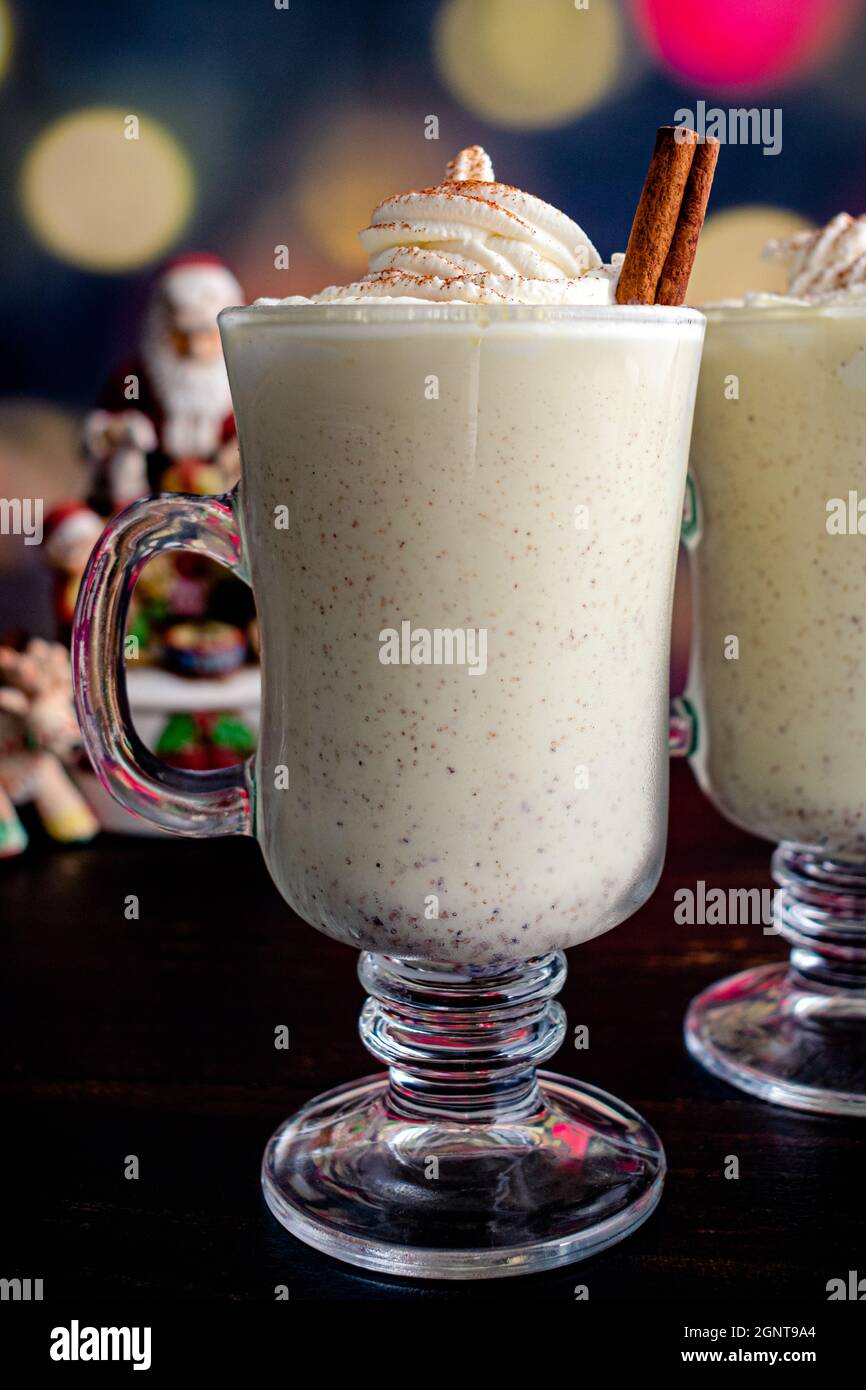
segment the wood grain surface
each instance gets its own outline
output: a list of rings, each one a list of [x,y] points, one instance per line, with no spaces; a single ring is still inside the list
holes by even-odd
[[[673,767],[668,858],[662,881],[649,903],[626,924],[569,954],[570,975],[562,997],[570,1023],[590,1026],[589,1051],[564,1046],[551,1066],[608,1088],[643,1111],[665,1141],[671,1170],[661,1207],[638,1234],[592,1260],[549,1274],[469,1285],[409,1283],[354,1271],[302,1246],[275,1224],[258,1195],[260,1151],[277,1122],[315,1093],[374,1069],[356,1035],[361,997],[353,952],[313,932],[282,905],[253,842],[101,838],[85,849],[61,850],[37,839],[25,857],[0,864],[3,972],[4,1276],[43,1277],[46,1297],[273,1301],[275,1285],[286,1284],[292,1300],[510,1299],[573,1300],[575,1284],[587,1283],[593,1299],[653,1302],[826,1299],[826,1280],[866,1266],[863,1217],[855,1195],[862,1179],[866,1123],[799,1116],[749,1099],[705,1075],[686,1055],[681,1040],[682,1015],[691,996],[719,975],[783,956],[783,943],[753,927],[680,926],[674,923],[674,892],[703,878],[708,886],[767,887],[770,847],[729,827],[700,795],[686,767]],[[272,1030],[283,1022],[292,1030],[290,1051],[275,1051]],[[139,896],[140,920],[125,920],[124,899]],[[728,1155],[740,1158],[739,1181],[722,1176]],[[124,1179],[125,1157],[139,1157],[140,1179]]]

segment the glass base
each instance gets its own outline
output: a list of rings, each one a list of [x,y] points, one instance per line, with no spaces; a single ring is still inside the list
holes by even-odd
[[[778,886],[773,913],[776,930],[791,946],[790,962],[757,968],[716,983],[692,1001],[685,1020],[685,1039],[690,1054],[714,1075],[763,1100],[800,1111],[866,1117],[866,863],[835,859],[827,853],[783,841],[773,854],[772,873]]]
[[[765,1101],[802,1111],[835,1115],[866,1116],[866,1003],[810,985],[784,962],[751,970],[717,982],[692,1001],[685,1020],[685,1041],[691,1055],[714,1075]]]
[[[589,1257],[624,1238],[644,1222],[658,1203],[665,1175],[665,1154],[653,1129],[627,1105],[599,1090],[544,1071],[538,1073],[540,1100],[534,1114],[467,1124],[449,1118],[407,1119],[391,1106],[388,1074],[373,1076],[320,1095],[280,1127],[265,1150],[262,1173],[264,1195],[272,1212],[290,1232],[318,1250],[348,1263],[388,1274],[419,1278],[470,1279],[501,1277],[544,1270]]]

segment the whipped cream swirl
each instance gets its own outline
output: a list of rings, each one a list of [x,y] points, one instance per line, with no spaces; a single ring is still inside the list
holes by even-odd
[[[291,297],[282,303],[362,302],[372,297],[433,302],[539,304],[613,304],[621,256],[605,266],[589,238],[575,222],[543,200],[496,181],[488,154],[478,145],[463,150],[448,164],[445,180],[434,187],[388,197],[375,209],[370,225],[359,234],[368,256],[369,272],[360,280],[346,286],[328,288],[310,299]]]
[[[817,298],[851,292],[866,294],[866,215],[855,218],[847,213],[840,213],[822,228],[796,233],[790,237],[769,242],[764,254],[767,258],[781,262],[788,267],[789,275],[788,295],[795,298]]]
[[[821,228],[801,231],[785,238],[771,240],[764,248],[763,258],[787,267],[789,284],[786,292],[752,291],[739,300],[722,300],[717,307],[783,309],[788,306],[813,306],[817,311],[844,312],[847,305],[860,314],[866,294],[866,214],[856,218],[841,212]]]

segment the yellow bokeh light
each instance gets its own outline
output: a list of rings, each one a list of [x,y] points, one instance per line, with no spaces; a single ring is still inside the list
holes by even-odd
[[[368,224],[373,210],[386,196],[439,182],[444,176],[446,161],[455,151],[445,150],[443,141],[425,139],[422,123],[398,113],[388,114],[353,108],[339,115],[309,143],[294,193],[294,206],[310,245],[342,271],[364,273],[367,262],[357,233]]]
[[[366,260],[357,232],[368,223],[372,210],[385,195],[383,181],[354,165],[350,159],[335,168],[334,182],[330,188],[324,187],[317,176],[302,180],[298,189],[298,204],[306,231],[335,265],[362,272],[366,267]]]
[[[155,260],[176,238],[188,219],[193,204],[193,176],[185,152],[170,133],[150,118],[111,108],[89,108],[66,115],[44,131],[26,156],[20,182],[21,200],[28,223],[38,240],[58,258],[88,270],[110,273],[133,269]]]
[[[811,225],[807,219],[789,210],[768,205],[744,205],[722,211],[709,217],[702,231],[688,293],[688,303],[698,305],[729,298],[738,298],[751,289],[777,293],[786,290],[787,273],[784,267],[761,259],[761,252],[769,240],[790,235]]]
[[[11,14],[5,0],[0,0],[0,82],[4,78],[8,69],[11,57],[13,29]]]
[[[441,76],[460,103],[489,122],[511,128],[534,129],[562,125],[597,104],[611,92],[618,73],[622,51],[622,26],[615,0],[594,0],[583,10],[571,0],[465,0],[446,0],[437,16],[434,34],[435,55]]]

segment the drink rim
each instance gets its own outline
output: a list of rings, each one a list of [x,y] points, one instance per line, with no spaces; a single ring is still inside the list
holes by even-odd
[[[372,299],[363,303],[285,304],[279,301],[269,301],[223,309],[218,316],[220,327],[280,325],[322,326],[330,323],[348,325],[437,323],[442,324],[469,324],[479,327],[502,324],[593,322],[632,324],[657,324],[703,327],[706,315],[700,310],[685,306],[635,305],[550,305],[470,304],[450,302],[428,302],[396,303]]]
[[[777,329],[783,323],[801,323],[824,319],[845,319],[866,317],[866,299],[847,303],[843,301],[829,302],[794,300],[780,296],[776,299],[768,299],[758,303],[737,302],[708,304],[703,307],[702,312],[708,324],[722,323],[755,324],[764,323]]]

